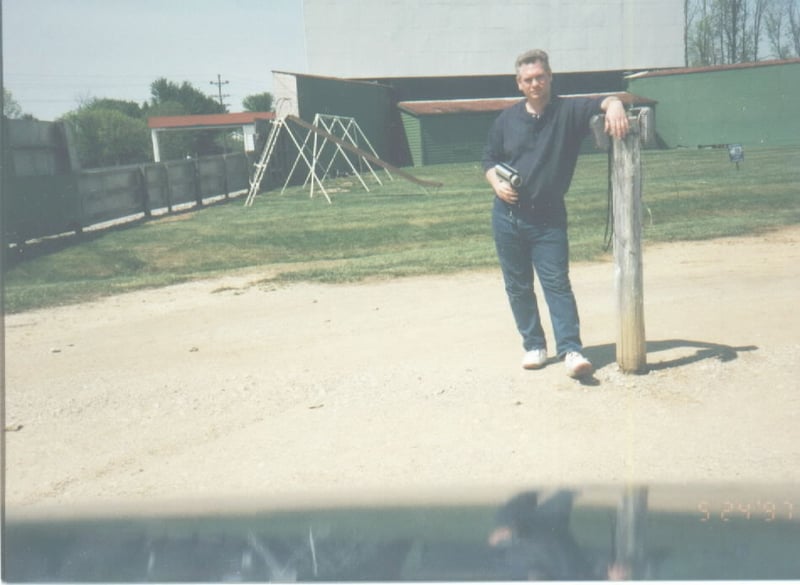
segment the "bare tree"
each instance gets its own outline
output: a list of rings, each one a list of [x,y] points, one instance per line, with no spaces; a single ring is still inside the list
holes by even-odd
[[[798,0],[772,0],[765,11],[764,20],[767,40],[772,56],[778,59],[786,59],[796,56],[800,56],[800,46],[798,46]]]
[[[724,62],[729,63],[734,63],[742,61],[742,55],[744,31],[744,24],[746,17],[746,8],[744,0],[718,0],[721,33],[723,41],[723,46]]]
[[[688,61],[690,65],[712,65],[717,63],[717,57],[715,43],[715,39],[717,28],[715,21],[713,4],[716,0],[692,0],[688,13],[687,26],[691,28],[686,32]]]
[[[790,53],[790,49],[785,43],[785,19],[784,2],[780,0],[771,3],[765,14],[765,30],[770,49],[774,57],[778,59],[786,59]]]
[[[684,0],[684,29],[683,33],[684,53],[684,66],[689,67],[689,32],[692,27],[693,14],[689,12],[693,9],[690,0]]]
[[[792,53],[800,55],[800,0],[685,0],[685,50],[687,63],[691,65],[711,65],[757,61],[765,56],[765,50],[779,58],[788,58]]]
[[[795,56],[800,56],[800,0],[787,0],[787,11],[789,30],[789,34],[793,47]]]
[[[753,9],[751,23],[750,36],[752,44],[751,57],[754,62],[759,60],[762,37],[762,33],[764,26],[764,19],[765,13],[771,0],[753,0]]]

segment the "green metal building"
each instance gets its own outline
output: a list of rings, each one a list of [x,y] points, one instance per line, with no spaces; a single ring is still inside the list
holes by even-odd
[[[490,126],[501,110],[511,106],[522,98],[506,98],[504,99],[493,99],[399,102],[398,107],[400,111],[412,161],[414,166],[472,161],[480,161]]]
[[[501,110],[521,98],[513,74],[500,75],[406,78],[347,79],[284,72],[273,72],[277,115],[294,114],[311,123],[317,113],[354,118],[380,157],[398,166],[479,160],[491,122]],[[622,71],[580,73],[559,73],[554,80],[554,90],[561,94],[574,94],[594,92],[618,92],[623,89],[624,75]]]
[[[395,104],[392,88],[379,83],[355,81],[326,77],[296,74],[296,91],[298,116],[311,124],[317,114],[342,116],[354,118],[362,131],[368,138],[372,146],[380,157],[389,160],[395,160],[406,156],[403,142],[398,139],[402,134],[402,126]]]
[[[627,78],[629,91],[657,100],[656,125],[658,135],[663,147],[690,147],[732,144],[753,145],[800,145],[800,117],[798,113],[798,95],[800,91],[800,59],[783,60],[691,69],[678,69],[632,75]]]
[[[556,93],[591,95],[614,93],[632,105],[654,106],[658,145],[665,147],[725,145],[800,145],[800,119],[797,115],[797,96],[800,92],[800,59],[692,69],[683,68],[635,74],[624,78],[619,73],[558,75]],[[293,96],[301,117],[311,122],[317,113],[354,117],[381,158],[398,165],[424,165],[476,161],[480,160],[489,128],[499,112],[521,98],[513,88],[514,76],[466,79],[456,78],[353,80],[290,73],[293,80]],[[487,95],[493,89],[504,94]]]

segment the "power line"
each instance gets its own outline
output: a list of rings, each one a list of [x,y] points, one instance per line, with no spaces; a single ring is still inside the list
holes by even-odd
[[[217,76],[217,81],[211,81],[210,84],[217,85],[218,89],[218,96],[219,102],[224,110],[225,106],[223,99],[225,97],[230,97],[230,94],[222,94],[222,86],[231,83],[227,80],[223,81],[222,82],[220,73]]]

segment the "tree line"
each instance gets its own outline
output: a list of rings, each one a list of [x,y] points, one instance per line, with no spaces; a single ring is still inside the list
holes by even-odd
[[[71,127],[82,168],[91,168],[142,163],[152,161],[152,145],[147,121],[149,117],[227,113],[227,107],[186,82],[176,83],[160,77],[150,85],[151,98],[144,103],[108,98],[92,98],[81,103],[78,108],[67,113],[59,119]],[[233,150],[242,151],[241,134],[227,130],[195,130],[197,131],[163,133],[159,140],[162,159],[167,160],[218,154]],[[247,96],[243,101],[244,111],[272,111],[273,96],[268,92]],[[8,118],[33,118],[23,112],[9,90],[4,89],[3,112]]]
[[[685,25],[684,30],[685,60],[687,66],[706,66],[761,61],[767,59],[785,59],[800,57],[800,0],[684,0]]]

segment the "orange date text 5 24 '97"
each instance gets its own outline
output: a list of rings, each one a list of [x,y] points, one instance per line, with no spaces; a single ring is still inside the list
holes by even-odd
[[[751,501],[743,500],[700,501],[696,507],[700,513],[699,520],[703,522],[727,522],[744,520],[749,521],[771,522],[780,521],[792,521],[795,517],[795,506],[793,501],[786,500],[756,499]]]

